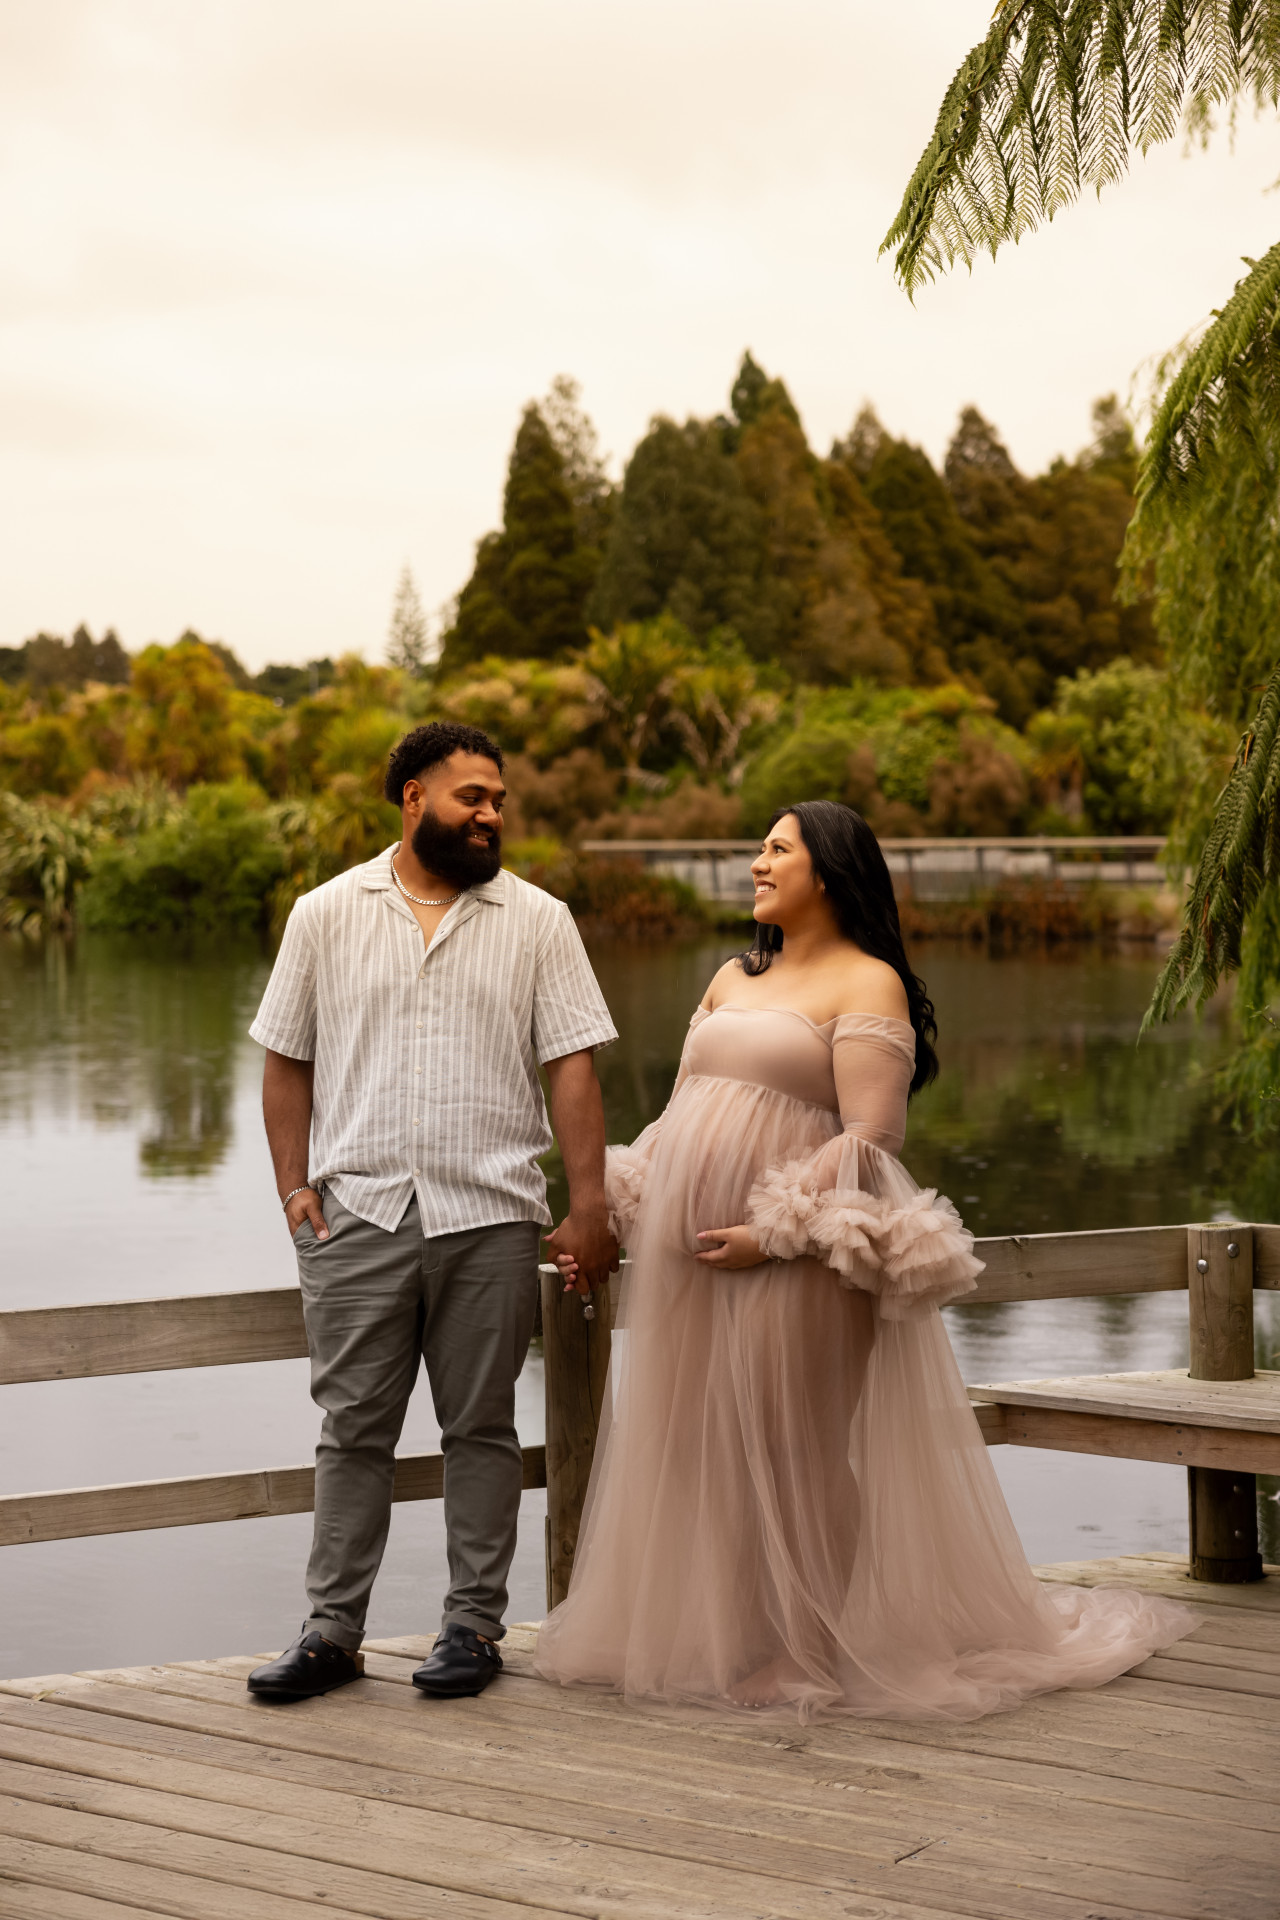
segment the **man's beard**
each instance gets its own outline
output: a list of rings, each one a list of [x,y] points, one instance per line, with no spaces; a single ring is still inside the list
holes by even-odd
[[[452,888],[460,891],[495,878],[501,867],[501,829],[478,828],[471,820],[459,828],[447,827],[431,811],[424,811],[411,839],[413,852],[423,867]],[[478,831],[488,835],[487,844],[477,845],[468,836]]]

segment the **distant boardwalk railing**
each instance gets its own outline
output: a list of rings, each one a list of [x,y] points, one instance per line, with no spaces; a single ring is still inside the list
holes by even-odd
[[[1178,1463],[1189,1470],[1193,1576],[1232,1582],[1260,1577],[1254,1475],[1280,1472],[1280,1373],[1253,1372],[1253,1289],[1280,1290],[1280,1225],[1212,1224],[980,1239],[976,1248],[987,1267],[967,1305],[1183,1290],[1189,1295],[1190,1371],[992,1384],[969,1389],[978,1424],[988,1442]],[[293,1359],[307,1355],[300,1292],[292,1288],[0,1312],[0,1385]],[[546,1442],[524,1449],[524,1486],[547,1489],[548,1605],[567,1591],[605,1387],[618,1280],[588,1319],[577,1293],[565,1294],[555,1268],[543,1268],[539,1327],[544,1343]],[[0,1498],[0,1546],[311,1511],[315,1469],[308,1465],[12,1495]],[[398,1459],[393,1498],[401,1501],[442,1497],[443,1456],[423,1453]]]
[[[880,841],[891,873],[920,899],[963,897],[1007,880],[1037,880],[1073,887],[1091,883],[1135,887],[1158,887],[1166,884],[1163,835],[1118,837],[1027,837],[886,839]],[[637,860],[650,870],[682,880],[708,899],[724,904],[745,903],[754,896],[749,867],[759,850],[759,840],[635,840],[585,841],[582,850],[597,856]]]

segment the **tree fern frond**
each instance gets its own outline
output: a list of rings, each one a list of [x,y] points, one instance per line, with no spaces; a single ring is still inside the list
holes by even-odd
[[[1009,154],[1010,208],[1009,217],[1013,233],[1028,231],[1038,223],[1044,212],[1044,196],[1034,129],[1024,117],[1011,130],[1008,145]]]
[[[1245,97],[1273,107],[1280,102],[1280,0],[1000,0],[986,38],[966,57],[946,93],[931,137],[880,251],[896,250],[896,272],[909,292],[951,264],[1026,233],[1073,200],[1086,183],[1099,190],[1123,176],[1132,146],[1143,152],[1174,135],[1181,118],[1207,132],[1216,113]]]
[[[1214,818],[1199,861],[1179,936],[1164,965],[1141,1029],[1170,1018],[1187,1003],[1201,1004],[1211,996],[1227,973],[1239,967],[1246,922],[1264,889],[1280,881],[1280,666],[1273,671],[1263,691],[1256,715],[1240,742],[1232,772],[1218,800]]]
[[[1138,118],[1138,146],[1143,155],[1155,145],[1172,138],[1177,130],[1187,77],[1186,41],[1187,25],[1187,0],[1155,0],[1140,23],[1135,23],[1135,44],[1147,78]]]
[[[1280,444],[1280,246],[1278,242],[1236,285],[1234,293],[1184,359],[1164,393],[1146,443],[1138,487],[1139,517],[1152,515],[1170,494],[1202,472],[1210,460],[1244,459],[1255,465],[1261,446]]]

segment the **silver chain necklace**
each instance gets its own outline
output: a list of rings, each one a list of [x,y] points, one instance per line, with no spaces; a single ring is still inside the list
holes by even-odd
[[[461,890],[444,899],[436,900],[425,899],[411,893],[404,884],[399,876],[392,858],[390,865],[392,876],[398,888],[406,899],[416,904],[431,907],[443,906],[451,904],[459,898]]]

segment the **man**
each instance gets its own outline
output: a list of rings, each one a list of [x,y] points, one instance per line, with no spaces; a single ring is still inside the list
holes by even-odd
[[[409,733],[391,754],[385,794],[403,813],[401,843],[298,900],[251,1034],[267,1049],[262,1100],[278,1189],[298,1257],[314,1397],[325,1413],[317,1455],[313,1546],[306,1577],[311,1613],[290,1650],[248,1678],[252,1692],[281,1700],[312,1697],[359,1677],[366,1607],[388,1534],[395,1447],[422,1356],[442,1433],[450,1584],[439,1639],[412,1679],[428,1695],[477,1694],[496,1675],[523,1475],[513,1393],[534,1325],[540,1228],[551,1225],[538,1158],[551,1143],[536,1067],[544,1064],[570,1192],[570,1213],[549,1243],[598,1285],[618,1263],[604,1198],[604,1122],[592,1051],[617,1037],[567,907],[501,868],[503,754],[478,728],[432,722]]]

